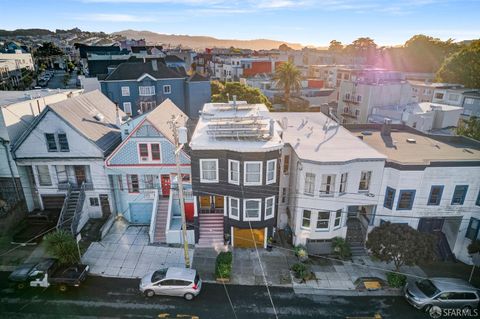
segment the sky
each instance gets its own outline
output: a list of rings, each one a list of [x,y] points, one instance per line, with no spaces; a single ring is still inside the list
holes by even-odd
[[[89,31],[103,31],[109,33],[126,29],[143,30],[169,34],[202,35],[225,39],[269,39],[299,43],[304,45],[325,46],[334,39],[347,45],[359,37],[370,37],[379,45],[401,45],[412,36],[421,33],[445,40],[451,38],[459,41],[469,39],[480,38],[480,0],[60,0],[0,0],[0,29],[12,30],[18,28],[69,29],[75,27]]]

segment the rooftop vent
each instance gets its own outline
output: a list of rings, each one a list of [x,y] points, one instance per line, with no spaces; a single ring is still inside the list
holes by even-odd
[[[414,144],[416,143],[416,140],[413,138],[408,138],[406,139],[407,143]]]
[[[98,114],[94,115],[94,118],[98,121],[103,122],[105,118],[106,117],[102,114],[100,113],[96,113]]]
[[[361,134],[365,136],[369,136],[373,134],[372,133],[371,131],[362,131]]]

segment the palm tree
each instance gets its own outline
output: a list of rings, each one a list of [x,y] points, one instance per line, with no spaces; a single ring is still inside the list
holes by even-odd
[[[283,63],[278,67],[277,67],[273,78],[276,85],[284,90],[284,98],[287,109],[287,112],[289,109],[289,104],[290,94],[292,90],[298,92],[301,87],[301,74],[299,70],[295,66],[291,61]]]

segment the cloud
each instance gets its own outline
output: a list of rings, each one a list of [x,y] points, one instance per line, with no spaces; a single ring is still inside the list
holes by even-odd
[[[77,20],[87,20],[103,22],[132,22],[153,21],[153,19],[149,17],[141,16],[137,16],[129,14],[116,14],[114,13],[110,14],[98,13],[94,13],[92,14],[88,14],[76,17]]]

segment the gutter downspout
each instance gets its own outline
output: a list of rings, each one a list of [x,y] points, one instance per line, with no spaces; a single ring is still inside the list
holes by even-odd
[[[20,200],[20,197],[16,182],[12,166],[10,158],[9,150],[8,149],[7,145],[10,142],[0,137],[0,142],[1,142],[6,154],[8,164],[12,179],[17,199],[18,200]]]

